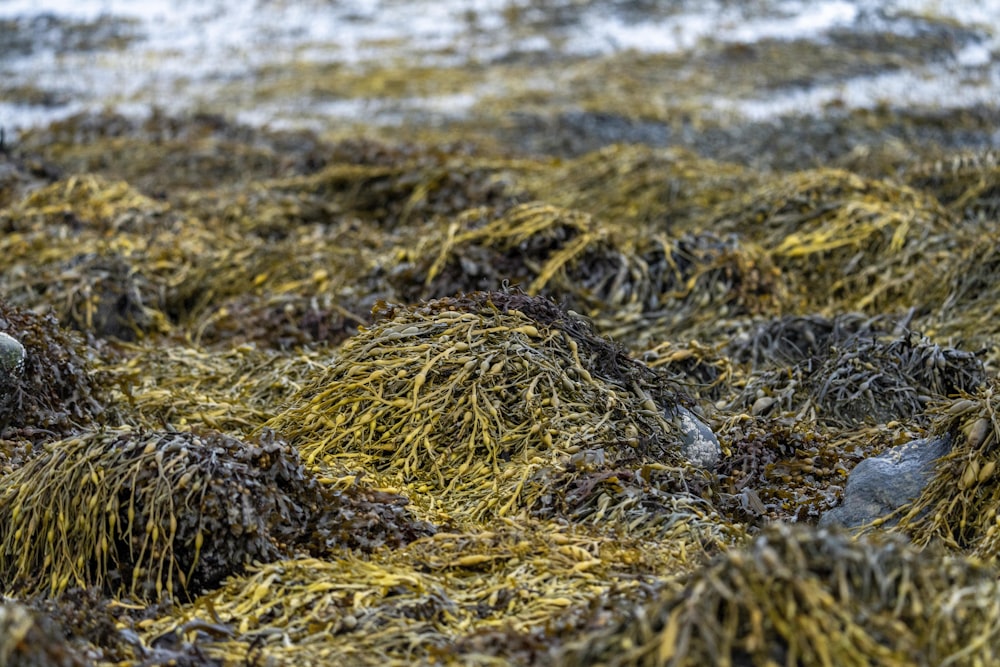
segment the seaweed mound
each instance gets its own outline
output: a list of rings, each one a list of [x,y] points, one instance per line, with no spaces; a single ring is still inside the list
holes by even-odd
[[[481,293],[442,299],[410,307],[380,305],[372,326],[345,342],[334,358],[293,401],[292,407],[267,423],[299,448],[307,464],[324,462],[375,471],[390,484],[411,484],[420,492],[432,491],[436,500],[456,514],[475,519],[517,514],[533,505],[547,490],[547,479],[560,471],[584,469],[587,460],[605,463],[648,461],[704,481],[708,478],[684,460],[680,435],[680,396],[655,373],[591,331],[588,323],[563,311],[547,299],[506,292]]]
[[[901,301],[921,303],[926,280],[933,272],[929,269],[946,261],[955,225],[954,216],[932,197],[921,192],[884,181],[866,179],[855,174],[833,168],[798,172],[767,182],[743,196],[720,204],[710,228],[743,233],[769,250],[780,270],[796,278],[797,295],[808,308],[823,308],[835,304],[844,309],[875,313]]]
[[[720,235],[709,232],[688,233],[675,237],[658,232],[600,220],[580,210],[563,208],[540,202],[529,202],[499,212],[483,208],[466,211],[452,222],[448,233],[411,272],[398,272],[401,279],[412,273],[426,276],[422,290],[407,289],[405,282],[397,279],[399,293],[411,298],[443,295],[485,288],[495,289],[508,282],[520,285],[530,294],[544,294],[594,318],[598,329],[620,340],[641,341],[681,330],[688,331],[721,317],[777,313],[788,295],[780,273],[762,249],[733,235]]]
[[[110,402],[103,385],[91,370],[92,353],[73,333],[62,329],[53,317],[38,314],[12,305],[0,298],[0,331],[18,341],[24,348],[23,369],[5,391],[13,395],[13,399],[6,409],[6,423],[0,414],[0,425],[19,430],[22,436],[28,437],[40,430],[49,431],[46,435],[70,433],[78,428],[93,424],[104,418]]]
[[[1000,658],[1000,610],[995,603],[1000,590],[995,570],[961,557],[946,557],[908,545],[901,535],[885,535],[882,539],[855,541],[845,534],[775,523],[746,548],[729,551],[691,575],[681,594],[664,596],[628,612],[626,618],[563,653],[561,665],[600,664],[609,666],[791,664],[814,665],[904,665],[991,664]]]
[[[894,337],[879,337],[860,333],[850,336],[839,346],[830,345],[823,356],[810,356],[791,367],[760,373],[752,378],[735,402],[755,415],[788,412],[834,425],[878,424],[919,418],[932,401],[974,390],[988,378],[983,364],[974,353],[939,345],[917,332],[910,332]]]
[[[60,629],[48,618],[31,610],[18,602],[0,602],[0,664],[21,667],[83,667],[90,663],[61,636]]]
[[[335,547],[397,545],[428,532],[420,523],[404,529],[394,526],[403,519],[399,499],[350,491],[333,493],[319,490],[302,468],[295,451],[266,431],[249,443],[217,432],[157,432],[99,431],[51,444],[46,451],[0,481],[0,580],[4,590],[55,595],[72,586],[98,586],[113,594],[125,594],[144,600],[191,595],[214,586],[252,561],[269,562],[300,547],[324,553]]]

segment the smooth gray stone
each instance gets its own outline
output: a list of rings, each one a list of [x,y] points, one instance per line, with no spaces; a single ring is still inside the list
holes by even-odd
[[[23,370],[26,353],[24,347],[18,340],[3,332],[0,332],[0,374],[10,377],[19,378]]]
[[[936,460],[949,452],[952,444],[949,434],[932,438],[918,439],[890,449],[877,456],[868,458],[858,463],[849,475],[842,505],[825,512],[818,523],[822,527],[839,525],[850,528],[858,527],[890,513],[894,510],[918,497],[932,476]]]
[[[16,339],[5,333],[0,332],[0,432],[2,432],[9,421],[13,407],[16,402],[18,385],[24,369],[26,353],[22,344]]]

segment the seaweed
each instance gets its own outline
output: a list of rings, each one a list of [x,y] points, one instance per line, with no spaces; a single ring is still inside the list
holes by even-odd
[[[398,498],[355,490],[330,492],[305,474],[293,449],[267,432],[247,443],[217,432],[101,430],[51,444],[46,451],[0,481],[1,545],[0,578],[6,591],[58,595],[71,586],[101,587],[110,593],[149,601],[190,596],[215,586],[253,561],[268,562],[311,545],[315,553],[328,553],[330,549],[398,545],[429,532],[431,527],[416,522],[405,528],[406,517]]]
[[[624,619],[577,641],[555,664],[654,665],[736,665],[740,664],[887,665],[987,664],[999,658],[1000,610],[995,602],[998,587],[995,569],[961,557],[950,557],[910,546],[900,534],[856,541],[847,535],[803,526],[777,524],[765,530],[744,549],[732,549],[690,575],[681,593],[661,595],[651,603],[631,608]]]
[[[529,202],[507,210],[471,209],[453,221],[445,238],[412,271],[425,276],[423,289],[417,292],[399,286],[396,291],[411,299],[485,288],[496,289],[509,282],[521,286],[530,294],[544,294],[592,317],[602,333],[637,346],[681,330],[689,334],[716,318],[778,312],[788,296],[781,275],[762,251],[733,235],[722,237],[706,231],[672,238],[659,234],[644,236],[641,230],[610,226],[581,211],[561,208],[541,202]]]
[[[895,337],[879,337],[862,333],[851,335],[838,347],[832,345],[824,356],[805,359],[788,368],[763,371],[751,377],[732,405],[749,410],[753,415],[789,414],[816,419],[832,425],[884,424],[896,420],[919,420],[932,401],[973,390],[987,379],[986,370],[975,353],[940,345],[919,333],[911,331]]]
[[[948,256],[956,228],[954,216],[929,195],[891,182],[864,178],[848,172],[827,168],[794,173],[770,180],[745,195],[718,205],[709,227],[740,233],[762,244],[769,251],[778,267],[787,275],[796,277],[792,287],[804,307],[820,309],[832,307],[878,314],[895,303],[911,303],[923,312],[937,304],[924,302],[934,266],[941,266]]]
[[[992,379],[971,393],[963,392],[952,400],[938,403],[931,412],[935,418],[932,433],[951,435],[954,443],[950,452],[938,461],[927,485],[917,498],[899,508],[892,516],[899,517],[898,529],[910,536],[918,546],[938,542],[991,562],[1000,554],[1000,525],[996,520],[1000,506],[1000,489],[996,482],[997,462],[1000,457],[1000,419],[997,415],[999,397],[997,378]]]
[[[671,415],[678,396],[654,373],[590,331],[589,323],[566,313],[546,299],[513,293],[486,292],[431,301],[410,307],[381,304],[373,324],[343,344],[336,355],[292,400],[292,407],[266,423],[298,447],[308,465],[324,461],[377,471],[395,484],[409,483],[429,492],[448,512],[474,519],[518,514],[545,490],[546,472],[583,450],[605,448],[610,461],[638,456],[657,460],[683,476],[684,465]]]
[[[105,377],[93,370],[94,353],[72,332],[62,329],[51,315],[39,315],[8,303],[0,297],[0,331],[17,340],[24,348],[23,372],[5,389],[7,393],[6,420],[4,425],[18,435],[35,441],[72,432],[77,429],[115,418],[117,413]]]

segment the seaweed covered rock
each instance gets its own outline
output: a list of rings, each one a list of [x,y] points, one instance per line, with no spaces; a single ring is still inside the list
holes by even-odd
[[[919,495],[893,513],[899,520],[898,529],[911,536],[915,544],[922,545],[937,541],[987,560],[995,560],[1000,553],[1000,485],[998,481],[998,462],[1000,458],[1000,381],[994,378],[973,394],[966,394],[934,407],[935,420],[931,430],[937,437],[950,439],[953,443],[950,451],[937,461],[930,479]]]
[[[788,296],[781,274],[762,250],[734,235],[720,235],[710,232],[690,233],[675,237],[637,227],[602,221],[580,210],[562,208],[541,202],[530,202],[505,210],[472,209],[455,218],[447,235],[413,268],[396,276],[399,292],[411,298],[444,295],[486,287],[495,289],[508,282],[523,286],[528,293],[547,295],[593,318],[601,331],[616,338],[637,344],[678,331],[688,332],[721,318],[776,313]],[[420,290],[406,289],[411,272],[426,277]]]
[[[808,420],[788,420],[738,415],[725,421],[717,430],[726,452],[717,469],[720,492],[719,505],[721,510],[736,523],[759,524],[775,520],[815,523],[823,514],[841,502],[848,473],[863,459],[888,449],[901,440],[912,439],[912,434],[900,424],[893,427],[855,428],[840,433]]]
[[[251,443],[217,433],[107,431],[90,432],[48,446],[47,451],[0,481],[0,582],[6,591],[59,594],[71,586],[100,586],[115,594],[126,594],[146,600],[195,594],[218,583],[252,561],[269,562],[306,543],[326,553],[330,548],[398,544],[428,532],[419,523],[408,533],[391,525],[403,518],[398,500],[349,492],[333,494],[320,491],[305,473],[294,450],[265,431]],[[381,514],[373,509],[385,504]]]
[[[267,423],[299,448],[308,464],[323,460],[377,472],[392,484],[412,483],[452,511],[471,518],[521,513],[547,492],[547,479],[566,470],[577,470],[577,461],[591,455],[606,464],[648,462],[672,469],[676,488],[685,488],[685,475],[692,486],[707,486],[707,473],[684,456],[679,396],[661,377],[607,341],[594,335],[586,322],[563,311],[548,299],[507,292],[482,292],[405,307],[385,305],[375,312],[376,322],[345,343],[331,362],[293,400],[292,407]]]
[[[91,663],[70,645],[62,635],[61,630],[48,618],[15,601],[2,601],[0,605],[0,664],[21,667],[83,667]]]
[[[862,332],[848,337],[838,346],[831,345],[824,356],[809,357],[789,367],[754,374],[733,404],[756,415],[791,413],[833,425],[875,424],[917,418],[935,400],[974,390],[987,379],[985,368],[975,353],[939,345],[915,331],[892,337],[879,337]]]
[[[927,308],[934,305],[923,302],[935,268],[948,258],[956,225],[954,216],[930,196],[910,188],[833,169],[819,169],[778,176],[741,196],[720,205],[709,228],[737,232],[764,245],[785,275],[794,276],[797,295],[809,308],[823,308],[835,305],[844,310],[876,312],[905,300]]]
[[[912,547],[899,534],[855,541],[845,534],[802,526],[774,524],[745,548],[731,550],[691,575],[681,593],[659,597],[626,613],[626,617],[608,628],[596,627],[592,635],[561,655],[560,665],[596,664],[626,666],[738,664],[743,665],[900,665],[991,664],[1000,659],[1000,610],[995,603],[1000,591],[996,570],[961,557],[950,557]]]
[[[20,372],[8,373],[5,387],[0,389],[6,396],[0,402],[7,401],[5,425],[12,428],[42,430],[64,434],[102,420],[111,406],[107,392],[91,368],[92,354],[74,333],[62,329],[53,317],[40,315],[11,305],[0,298],[0,331],[23,347],[23,368]],[[7,343],[9,360],[21,355],[12,344]]]

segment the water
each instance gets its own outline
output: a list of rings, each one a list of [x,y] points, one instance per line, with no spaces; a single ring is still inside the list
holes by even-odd
[[[883,104],[953,108],[1000,100],[1000,0],[952,2],[917,0],[874,2],[854,0],[727,2],[673,2],[553,0],[420,0],[257,2],[168,0],[0,1],[0,119],[8,133],[80,112],[106,109],[141,115],[156,107],[171,113],[202,111],[226,114],[257,125],[321,127],[344,120],[388,124],[403,122],[410,114],[453,117],[475,113],[478,102],[508,87],[491,79],[495,64],[526,57],[538,61],[535,99],[560,91],[563,63],[633,54],[685,54],[696,69],[709,44],[754,45],[766,40],[809,40],[820,45],[839,34],[943,38],[947,47],[931,58],[901,59],[891,67],[826,78],[818,71],[814,81],[749,93],[723,85],[700,91],[688,101],[706,110],[758,121],[788,113],[818,114],[829,105],[858,109]],[[414,95],[384,95],[354,91],[316,96],[307,78],[321,68],[365,73],[389,63],[430,68],[479,68],[484,79],[457,90],[431,88]]]

